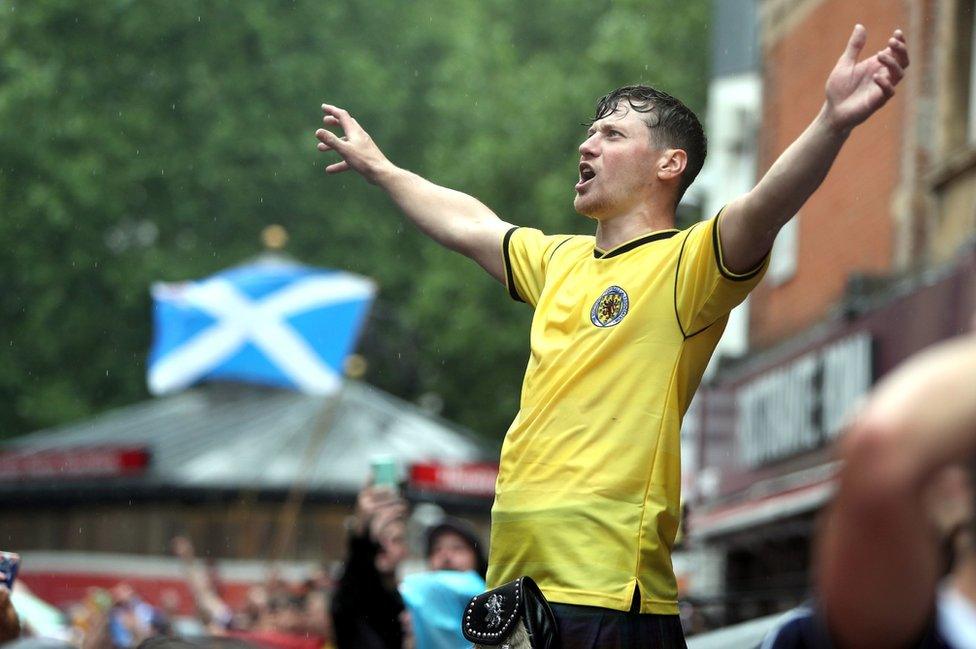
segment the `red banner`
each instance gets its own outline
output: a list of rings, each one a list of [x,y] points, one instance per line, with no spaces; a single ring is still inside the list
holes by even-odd
[[[437,463],[421,463],[412,465],[410,469],[410,486],[417,490],[473,496],[490,497],[494,496],[495,484],[498,473],[498,465],[491,463],[473,463],[453,465],[445,465]]]
[[[0,480],[21,480],[63,478],[119,477],[143,474],[150,465],[151,453],[146,447],[124,447],[102,446],[43,450],[39,451],[0,451]]]

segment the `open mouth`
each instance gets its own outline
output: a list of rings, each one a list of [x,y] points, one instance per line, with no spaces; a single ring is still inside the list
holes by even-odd
[[[576,190],[578,191],[587,185],[595,178],[596,174],[592,167],[587,163],[581,163],[579,167],[579,181],[576,186]]]

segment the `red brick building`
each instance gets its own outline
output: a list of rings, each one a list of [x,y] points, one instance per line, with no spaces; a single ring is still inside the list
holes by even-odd
[[[907,151],[903,125],[906,113],[906,88],[902,88],[883,110],[855,130],[822,187],[801,210],[797,224],[796,269],[794,277],[778,286],[762,285],[752,295],[750,328],[750,346],[763,349],[823,320],[843,297],[848,278],[855,274],[886,275],[901,268],[895,252],[899,233],[893,207],[902,176],[901,161]],[[880,50],[895,27],[909,25],[907,2],[887,0],[826,0],[819,2],[763,2],[763,98],[761,127],[759,133],[760,168],[765,171],[783,150],[800,135],[823,105],[825,80],[845,46],[853,25],[861,21],[869,28],[866,54]]]
[[[968,329],[976,306],[976,56],[973,0],[756,0],[762,98],[756,141],[759,176],[802,131],[822,106],[825,80],[858,21],[869,29],[865,57],[879,51],[896,26],[906,33],[913,63],[894,100],[852,134],[822,187],[801,210],[794,230],[781,233],[770,273],[750,299],[747,354],[730,362],[725,359],[702,387],[686,420],[686,429],[697,431],[694,480],[685,495],[688,506],[688,545],[711,573],[689,576],[688,596],[711,614],[710,625],[729,623],[788,608],[809,595],[808,568],[816,517],[832,494],[835,471],[830,448],[860,396],[880,377],[918,349]],[[696,590],[695,580],[709,587]]]

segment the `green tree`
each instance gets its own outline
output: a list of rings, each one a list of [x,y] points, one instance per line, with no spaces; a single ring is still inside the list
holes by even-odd
[[[100,3],[10,1],[0,4],[0,190],[4,207],[0,230],[7,254],[0,256],[0,274],[7,283],[0,297],[0,435],[12,435],[86,416],[103,409],[145,398],[145,357],[150,341],[150,283],[202,277],[258,253],[257,235],[267,223],[281,222],[293,236],[288,253],[309,264],[349,269],[377,278],[382,293],[363,346],[371,367],[366,380],[411,400],[429,391],[443,395],[446,415],[491,437],[500,437],[514,413],[527,353],[529,308],[516,304],[475,265],[428,242],[404,222],[381,193],[352,175],[325,179],[312,135],[323,99],[349,108],[398,164],[481,198],[505,219],[551,231],[592,231],[592,225],[571,210],[578,146],[596,98],[615,86],[641,81],[667,89],[702,110],[706,87],[707,4],[704,0],[580,1],[457,0],[268,3],[257,0],[194,2],[112,0]]]

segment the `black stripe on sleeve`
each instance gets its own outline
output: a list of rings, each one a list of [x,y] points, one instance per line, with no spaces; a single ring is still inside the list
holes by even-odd
[[[674,310],[677,323],[684,340],[691,338],[710,328],[715,322],[710,323],[706,325],[698,330],[691,333],[686,333],[680,320],[677,303],[677,291],[680,266],[681,261],[685,244],[687,240],[687,235],[681,246],[676,267],[674,286]]]
[[[678,281],[680,269],[680,265],[682,260],[684,248],[691,230],[689,229],[682,242],[676,266],[674,281],[674,287],[673,304],[676,321],[683,338],[687,339],[687,335],[680,320],[677,302]]]
[[[733,274],[725,268],[722,258],[719,237],[719,219],[721,216],[721,212],[715,218],[715,222],[712,228],[712,236],[713,250],[715,261],[719,271],[723,277],[731,281],[747,281],[755,277],[763,268],[767,254],[754,269],[745,274],[741,275]]]
[[[689,229],[682,243],[676,267],[674,285],[674,310],[676,321],[684,339],[686,340],[699,334],[713,326],[717,320],[703,327],[696,331],[689,333],[686,332],[680,320],[678,309],[677,300],[678,281],[680,270],[680,265],[683,255],[683,251],[689,235],[692,228],[697,227],[697,224]]]
[[[517,226],[508,230],[504,236],[503,243],[503,261],[505,269],[507,284],[510,296],[515,300],[521,302],[526,302],[521,297],[515,287],[513,274],[509,250],[509,245],[511,237],[518,228]]]

